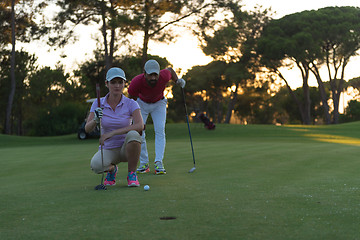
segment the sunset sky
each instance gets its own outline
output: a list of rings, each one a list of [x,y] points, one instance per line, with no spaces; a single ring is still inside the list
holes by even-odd
[[[29,45],[18,44],[17,48],[24,47],[30,52],[34,52],[38,58],[39,65],[54,67],[58,61],[65,65],[67,71],[71,72],[80,63],[91,57],[93,51],[96,47],[95,41],[91,38],[99,30],[88,27],[77,27],[77,32],[79,36],[79,41],[74,44],[66,46],[64,49],[56,51],[49,50],[49,47],[44,47],[44,43],[33,43]],[[175,69],[182,69],[183,74],[187,70],[196,65],[204,65],[210,62],[211,58],[204,55],[198,46],[197,39],[189,33],[185,33],[181,37],[177,38],[175,43],[168,44],[155,44],[150,41],[149,48],[149,53],[166,57],[173,65]],[[243,0],[244,9],[250,10],[256,5],[261,5],[265,8],[271,8],[275,13],[274,18],[280,18],[288,14],[309,10],[317,9],[329,6],[351,6],[360,7],[360,0],[305,0],[299,1],[277,0]],[[346,77],[348,79],[359,76],[358,67],[360,63],[360,58],[357,58],[349,64]],[[295,70],[284,73],[295,76],[300,74]],[[295,82],[291,84],[296,88],[300,84]],[[61,58],[60,54],[65,54],[67,58]]]

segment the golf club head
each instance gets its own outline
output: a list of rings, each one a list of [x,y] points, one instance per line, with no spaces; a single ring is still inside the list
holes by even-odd
[[[194,172],[196,168],[194,167],[190,169],[189,172],[189,173],[193,173]]]
[[[106,186],[102,184],[98,185],[95,187],[95,190],[107,190]]]

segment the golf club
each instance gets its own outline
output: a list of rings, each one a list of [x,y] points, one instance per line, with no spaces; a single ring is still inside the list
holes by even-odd
[[[186,104],[185,97],[184,89],[182,88],[181,87],[182,93],[182,94],[184,105],[185,110],[186,118],[188,129],[190,140],[192,152],[193,161],[194,165],[194,167],[189,170],[189,173],[193,173],[194,172],[196,168],[195,167],[195,158],[194,153],[192,140],[190,128],[188,115],[187,108]]]
[[[107,189],[105,185],[103,183],[104,178],[104,174],[103,167],[104,169],[103,160],[103,149],[102,145],[100,145],[101,153],[102,169],[102,174],[101,183],[95,187],[95,190],[105,190]],[[100,87],[98,83],[96,85],[96,89],[97,99],[98,107],[100,107]],[[101,118],[100,121],[98,125],[100,137],[101,137]]]

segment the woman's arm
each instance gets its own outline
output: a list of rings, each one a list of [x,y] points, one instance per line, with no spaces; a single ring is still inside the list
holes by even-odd
[[[107,133],[103,134],[100,139],[100,144],[104,144],[104,142],[105,140],[114,136],[117,135],[125,134],[132,130],[134,130],[140,133],[141,134],[144,128],[144,125],[140,109],[136,109],[132,114],[133,122],[133,124],[123,128],[117,129]]]
[[[90,112],[86,122],[85,129],[86,132],[88,133],[92,132],[95,128],[96,126],[96,122],[94,120],[94,116],[95,116],[94,112]]]

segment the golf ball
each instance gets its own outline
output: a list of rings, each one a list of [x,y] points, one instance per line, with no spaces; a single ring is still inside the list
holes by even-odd
[[[145,185],[144,188],[145,191],[148,191],[150,189],[149,185]]]

